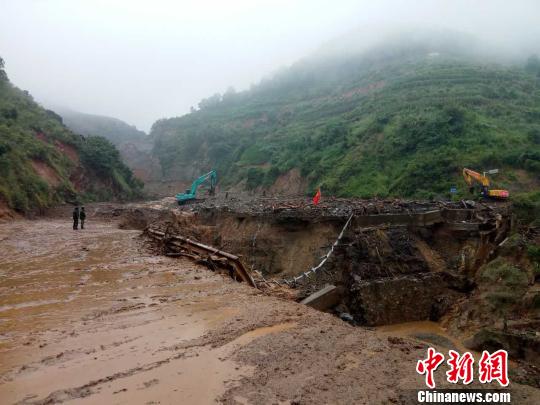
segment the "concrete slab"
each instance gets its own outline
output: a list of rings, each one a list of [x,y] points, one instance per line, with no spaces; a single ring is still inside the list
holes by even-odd
[[[312,307],[321,311],[326,311],[339,304],[341,299],[341,290],[337,287],[333,285],[327,285],[327,286],[305,298],[301,303]]]

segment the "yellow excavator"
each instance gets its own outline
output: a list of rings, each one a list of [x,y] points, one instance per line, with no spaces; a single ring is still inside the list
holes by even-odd
[[[499,199],[503,200],[508,199],[510,193],[506,190],[494,190],[490,189],[490,181],[485,174],[481,174],[477,172],[470,169],[464,168],[463,171],[463,175],[466,182],[469,186],[470,193],[475,193],[475,185],[478,184],[480,185],[480,191],[482,196],[486,198]]]

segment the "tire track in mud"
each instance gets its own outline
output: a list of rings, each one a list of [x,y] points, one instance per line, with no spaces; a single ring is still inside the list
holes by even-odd
[[[64,402],[68,400],[87,397],[95,393],[91,390],[96,386],[131,376],[137,373],[146,372],[152,370],[177,359],[184,358],[187,353],[181,353],[156,362],[150,363],[104,377],[87,383],[78,387],[58,390],[48,395],[45,399],[33,401],[24,400],[17,402],[17,404],[24,405],[44,405]]]
[[[44,405],[64,402],[75,399],[85,398],[96,394],[96,389],[101,385],[109,383],[153,370],[180,359],[195,358],[201,355],[196,349],[204,351],[221,362],[229,360],[234,354],[236,348],[248,344],[259,337],[280,332],[295,327],[297,323],[284,323],[275,325],[258,327],[253,329],[249,327],[243,328],[234,334],[220,335],[219,343],[215,342],[218,335],[210,333],[188,342],[172,347],[162,348],[158,351],[182,351],[171,356],[107,376],[101,378],[76,387],[57,390],[49,394],[43,399],[38,400],[26,399],[16,403],[22,405]],[[142,383],[145,389],[159,383],[159,379],[155,378]],[[113,393],[127,392],[127,388],[123,388]],[[125,341],[118,344],[129,343]],[[241,367],[235,367],[237,371]]]

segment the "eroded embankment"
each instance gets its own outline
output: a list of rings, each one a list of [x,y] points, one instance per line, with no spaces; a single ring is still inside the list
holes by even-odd
[[[293,294],[298,301],[329,283],[337,287],[322,307],[358,325],[376,326],[415,321],[440,321],[459,336],[464,337],[480,333],[468,342],[478,350],[494,340],[507,347],[523,341],[528,349],[516,354],[518,358],[536,359],[537,336],[526,332],[535,328],[537,290],[534,275],[525,260],[514,268],[515,275],[509,275],[510,284],[501,286],[501,280],[489,274],[507,270],[489,270],[500,260],[510,260],[507,247],[512,218],[509,206],[465,203],[443,206],[421,205],[405,210],[393,207],[368,211],[357,205],[350,210],[342,205],[315,210],[302,205],[289,203],[269,207],[263,202],[251,210],[240,207],[205,204],[173,210],[152,225],[239,255],[248,268],[252,269],[262,288],[271,287],[277,283],[291,285],[291,280],[318,264],[327,253],[342,229],[348,215],[352,215],[351,223],[330,258],[321,269],[293,282]],[[485,327],[502,328],[509,323],[516,334],[501,337],[499,332],[490,332],[487,339]],[[516,277],[525,282],[517,291],[512,280]],[[513,260],[520,255],[518,249],[513,252]]]
[[[487,207],[458,209],[425,205],[415,206],[405,212],[402,206],[388,205],[374,211],[351,203],[352,209],[342,206],[318,209],[289,203],[283,206],[269,208],[262,203],[249,210],[238,206],[234,211],[228,206],[199,206],[164,211],[160,219],[147,222],[167,233],[175,233],[241,256],[244,263],[264,280],[293,280],[299,300],[328,283],[336,285],[340,293],[338,310],[352,315],[357,324],[376,325],[431,319],[437,320],[448,311],[450,307],[473,288],[467,276],[489,259],[495,247],[508,233],[510,220],[504,209],[496,211]],[[347,219],[346,215],[351,215],[351,222],[332,255],[319,271],[297,280],[294,278],[316,265],[328,252]],[[139,217],[144,217],[144,211],[136,210],[126,214],[135,224],[140,225]]]

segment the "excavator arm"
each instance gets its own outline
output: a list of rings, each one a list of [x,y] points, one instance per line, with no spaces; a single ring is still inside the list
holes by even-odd
[[[470,169],[464,168],[463,171],[463,175],[465,180],[468,185],[472,187],[474,184],[476,182],[480,184],[485,187],[489,187],[490,183],[489,179],[485,176],[477,172]]]
[[[217,176],[216,177],[216,172],[212,170],[208,173],[198,178],[193,182],[190,190],[190,194],[196,194],[198,187],[209,179],[210,179],[210,186],[212,191],[215,187],[216,180]]]
[[[489,198],[500,199],[507,199],[510,193],[506,190],[490,190],[490,180],[484,175],[470,169],[464,168],[463,171],[463,176],[466,182],[469,186],[471,192],[474,192],[474,188],[475,184],[479,184],[481,187],[481,192],[482,196]]]

